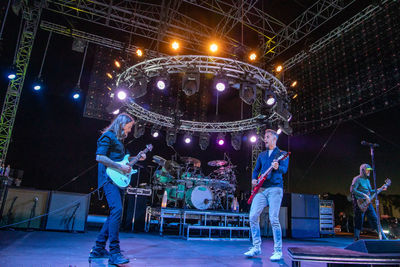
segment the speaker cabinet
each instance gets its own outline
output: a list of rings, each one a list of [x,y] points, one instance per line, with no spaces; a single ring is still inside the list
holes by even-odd
[[[122,220],[121,227],[124,231],[131,231],[142,232],[144,231],[145,221],[146,207],[149,200],[149,196],[143,196],[137,195],[137,203],[135,200],[135,195],[127,195],[125,196],[123,216]],[[132,229],[132,222],[134,222],[134,229]]]
[[[269,219],[269,207],[266,207],[263,211],[260,216],[260,229],[261,235],[267,237],[272,236],[272,230],[271,225]],[[288,233],[287,234],[288,224],[288,208],[286,207],[280,207],[279,217],[280,225],[281,225],[282,237],[286,237]]]
[[[29,219],[46,213],[48,200],[49,196],[49,191],[36,190],[17,188],[12,188],[8,187],[5,193],[4,200],[2,203],[1,212],[1,217],[0,226],[10,225],[18,222],[27,221],[25,222],[10,226],[10,227],[15,228],[23,228],[42,229],[43,227],[44,217],[42,217],[29,221]]]
[[[396,254],[400,256],[400,240],[359,240],[345,247],[345,249],[355,251],[375,254],[386,253],[390,254],[392,253]]]
[[[46,230],[74,231],[82,232],[86,230],[86,225],[89,208],[90,199],[90,195],[76,193],[64,192],[58,192],[54,191],[51,192],[49,208],[49,214],[47,217]]]

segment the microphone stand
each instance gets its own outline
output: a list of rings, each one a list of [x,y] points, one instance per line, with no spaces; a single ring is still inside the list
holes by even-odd
[[[35,196],[33,202],[34,200],[34,203],[31,210],[30,217],[28,222],[27,229],[28,231],[32,229],[30,229],[30,224],[32,219],[35,215],[36,205],[37,205],[38,197]]]
[[[378,231],[379,239],[382,240],[382,232],[381,226],[379,208],[379,202],[378,195],[376,195],[375,199],[376,209],[377,219]],[[374,158],[374,147],[371,143],[370,146],[369,144],[371,156],[373,173],[374,187],[375,193],[377,192],[376,179],[376,174]]]

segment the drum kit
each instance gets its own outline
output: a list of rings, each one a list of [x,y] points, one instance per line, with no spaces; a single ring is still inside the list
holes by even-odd
[[[180,157],[180,164],[172,160],[166,160],[156,154],[153,158],[153,162],[159,165],[154,173],[152,181],[152,188],[161,192],[165,191],[167,195],[168,205],[172,205],[175,207],[190,208],[202,210],[211,209],[229,209],[234,197],[234,193],[236,189],[236,178],[234,170],[235,166],[227,163],[229,161],[221,160],[208,161],[208,165],[217,168],[207,176],[202,173],[201,160],[191,157]]]

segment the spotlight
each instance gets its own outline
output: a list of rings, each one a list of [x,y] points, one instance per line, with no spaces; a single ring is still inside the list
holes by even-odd
[[[126,92],[121,90],[121,92],[120,90],[117,94],[118,99],[121,100],[125,100],[127,96]]]
[[[171,145],[175,144],[176,140],[176,130],[173,128],[172,128],[168,130],[166,136],[166,142],[168,146],[173,146]]]
[[[256,99],[256,84],[248,82],[245,82],[241,84],[240,93],[240,97],[246,104],[250,105],[254,104],[254,103]]]
[[[240,150],[242,141],[242,133],[235,133],[231,134],[231,144],[234,149],[238,151]]]
[[[144,96],[147,92],[147,82],[148,84],[147,78],[146,76],[142,74],[138,74],[135,80],[134,84],[132,88],[132,98],[138,98]]]
[[[80,88],[79,82],[75,87],[73,91],[72,97],[74,98],[72,99],[78,100],[80,97],[82,93],[82,90]]]
[[[113,79],[113,75],[109,72],[107,72],[106,75],[109,79]]]
[[[176,41],[174,41],[171,45],[172,49],[176,51],[177,50],[178,50],[180,46],[178,42]]]
[[[292,127],[290,126],[288,121],[284,121],[284,122],[279,124],[278,127],[278,134],[282,132],[286,134],[287,135],[292,135],[293,131]]]
[[[276,96],[273,90],[271,89],[266,89],[265,92],[264,98],[264,102],[269,106],[273,106],[276,102]]]
[[[156,80],[156,85],[159,90],[163,90],[169,87],[170,81],[168,73],[166,71],[162,71],[160,75]]]
[[[36,91],[38,91],[42,89],[43,87],[43,80],[39,77],[37,78],[36,78],[33,84],[33,89]]]
[[[220,133],[219,132],[217,139],[217,144],[221,146],[224,145],[225,141],[224,138],[224,134]]]
[[[218,48],[218,45],[216,43],[212,43],[209,48],[209,50],[213,53],[217,52]]]
[[[182,89],[187,96],[190,96],[198,92],[199,91],[200,79],[200,73],[196,72],[186,72],[184,76],[182,82]]]
[[[280,135],[282,133],[282,129],[280,128],[277,130],[277,134]]]
[[[190,133],[186,133],[184,136],[184,142],[187,144],[191,143],[192,139],[192,135]]]
[[[214,87],[217,91],[222,92],[227,88],[229,84],[228,80],[223,73],[220,73],[216,75],[214,79]]]
[[[250,54],[249,57],[250,61],[255,61],[257,57],[256,52],[255,54],[254,52]]]
[[[134,136],[135,138],[139,138],[144,135],[145,131],[145,129],[144,125],[140,122],[136,122],[134,129]]]
[[[292,116],[292,115],[289,111],[289,105],[286,101],[282,99],[283,100],[277,101],[277,104],[274,109],[275,114],[279,117],[284,121],[288,122],[291,120]]]
[[[275,68],[276,72],[281,72],[283,70],[283,66],[281,65],[279,65]]]
[[[17,74],[16,68],[13,64],[8,70],[7,74],[7,78],[10,80],[11,80],[15,79]]]
[[[121,63],[117,60],[114,60],[114,65],[118,68],[122,67],[121,66]]]
[[[290,86],[293,88],[297,86],[297,81],[293,81]]]
[[[294,99],[298,97],[298,94],[297,93],[293,95],[292,99]]]
[[[155,138],[157,138],[160,134],[160,130],[159,126],[155,125],[154,125],[151,130],[151,135]]]
[[[251,134],[249,139],[251,143],[256,143],[258,138],[257,139],[257,135],[255,134]]]
[[[114,111],[111,113],[115,115],[119,114],[120,110],[118,109]]]
[[[136,51],[136,55],[139,57],[142,57],[143,55],[143,51],[141,49],[137,49]]]
[[[200,133],[199,141],[199,145],[202,151],[206,150],[209,144],[209,139],[210,137],[209,133],[205,132],[204,133]]]

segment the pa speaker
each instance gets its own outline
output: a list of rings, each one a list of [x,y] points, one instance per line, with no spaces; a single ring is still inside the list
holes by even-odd
[[[126,231],[144,232],[145,220],[146,208],[149,197],[147,196],[143,196],[137,195],[137,201],[135,201],[135,195],[128,195],[128,193],[125,197],[123,215],[121,228]],[[132,229],[132,222],[134,222],[134,229]]]
[[[42,229],[44,220],[44,217],[36,218],[38,219],[28,220],[35,217],[46,213],[49,194],[49,191],[36,190],[17,188],[12,188],[8,187],[4,197],[4,201],[2,202],[0,226],[10,225],[16,223],[18,224],[9,227],[16,228],[25,228]],[[17,223],[24,221],[26,221],[22,223]]]
[[[400,240],[359,240],[345,247],[345,249],[355,251],[367,253],[377,254],[384,253],[390,253],[388,254],[394,253],[400,255]]]
[[[90,199],[90,195],[66,192],[55,192],[55,191],[51,193],[49,208],[49,214],[47,217],[46,230],[74,231],[78,231],[82,232],[86,230],[86,225],[89,208]]]

